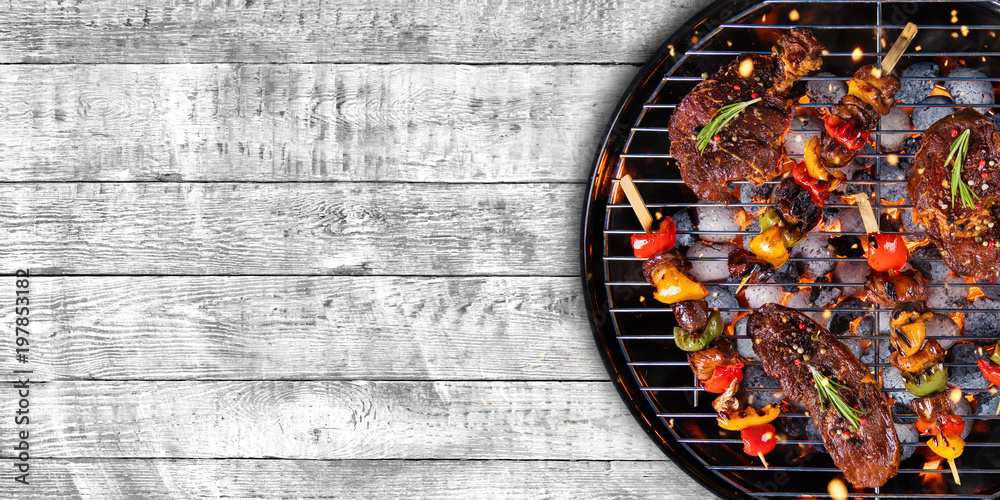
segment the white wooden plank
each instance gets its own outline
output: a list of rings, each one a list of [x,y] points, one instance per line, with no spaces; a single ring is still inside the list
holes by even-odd
[[[74,181],[181,180],[204,181],[330,181],[496,182],[585,181],[601,134],[619,97],[636,70],[631,67],[603,66],[313,65],[138,65],[6,66],[0,76],[0,171],[0,181]]]
[[[664,456],[639,427],[610,382],[294,382],[215,382],[199,381],[153,382],[90,381],[84,382],[50,382],[30,387],[31,447],[37,458],[264,458],[335,459],[502,459],[525,460],[666,460]],[[18,404],[13,390],[0,393],[1,408],[14,408]]]
[[[331,184],[188,184],[166,183],[85,184],[0,184],[0,236],[6,243],[0,250],[0,261],[9,266],[33,268],[40,273],[153,274],[262,274],[513,275],[578,275],[579,221],[584,195],[584,185],[396,184],[339,183]]]
[[[0,5],[0,62],[90,63],[173,62],[470,62],[485,63],[551,61],[562,62],[643,62],[663,38],[708,1],[652,0],[637,2],[556,0],[548,2],[470,2],[415,0],[313,2],[309,0],[273,0],[221,1],[176,0],[148,3],[99,0],[59,4],[36,2],[10,2]]]
[[[667,500],[705,499],[706,492],[670,462],[625,461],[621,462],[587,461],[400,461],[388,460],[366,461],[264,460],[140,460],[98,459],[94,460],[39,460],[30,487],[11,488],[23,500],[100,498],[106,500],[160,499],[171,500],[179,498],[202,500],[229,498],[298,498],[321,499],[426,498],[463,500],[528,499],[604,500],[610,498],[657,498]]]
[[[608,380],[587,323],[580,280],[576,278],[240,277],[195,277],[159,277],[35,278],[30,281],[31,361],[35,380],[86,379],[259,379],[554,380]],[[0,356],[0,374],[21,368],[12,356]],[[3,308],[0,324],[14,324],[14,308]],[[4,280],[0,293],[14,297],[13,280]]]

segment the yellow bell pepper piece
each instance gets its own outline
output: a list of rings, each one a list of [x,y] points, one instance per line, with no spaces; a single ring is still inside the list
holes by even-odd
[[[906,338],[906,342],[899,339],[893,339],[893,344],[897,349],[901,351],[904,356],[912,356],[918,352],[922,346],[926,337],[926,324],[922,323],[913,323],[899,327],[901,331]]]
[[[769,263],[777,269],[786,263],[789,257],[789,253],[783,242],[781,232],[779,226],[772,226],[767,230],[759,234],[752,239],[749,245],[751,252],[763,260]]]
[[[689,278],[675,267],[670,267],[664,271],[663,276],[656,283],[656,291],[653,297],[658,301],[669,304],[690,300],[701,300],[707,296],[708,292],[704,285]]]
[[[744,428],[769,423],[778,417],[780,413],[780,408],[773,404],[769,404],[760,409],[759,411],[751,407],[734,413],[720,412],[717,416],[717,422],[720,427],[724,429],[733,431],[740,430]]]
[[[963,453],[965,444],[964,440],[960,436],[954,435],[950,436],[946,436],[942,434],[937,434],[930,439],[927,443],[928,447],[936,454],[946,459],[952,460],[958,457]]]
[[[846,179],[846,175],[842,172],[837,170],[831,171],[824,166],[821,160],[821,144],[819,136],[815,136],[808,141],[805,146],[803,159],[809,176],[821,180],[830,182],[829,190],[833,190],[843,184]]]
[[[812,137],[805,145],[804,154],[803,159],[808,173],[811,177],[825,181],[829,179],[830,173],[823,165],[820,159],[820,153],[821,149],[819,135]]]
[[[853,78],[848,81],[848,94],[856,97],[872,106],[873,109],[880,114],[884,115],[888,113],[887,107],[875,100],[872,96],[878,92],[878,90],[865,83]]]

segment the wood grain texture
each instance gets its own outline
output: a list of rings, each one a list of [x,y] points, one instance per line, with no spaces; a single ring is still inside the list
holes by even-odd
[[[597,142],[623,89],[636,71],[633,67],[603,66],[315,65],[226,65],[20,65],[5,67],[0,80],[0,165],[0,181],[269,181],[546,182],[583,182],[587,179]]]
[[[434,62],[615,62],[641,63],[664,38],[705,3],[680,0],[645,1],[640,8],[633,3],[614,0],[583,2],[573,0],[440,2],[429,0],[348,1],[270,0],[223,1],[173,0],[138,3],[99,0],[51,4],[38,2],[8,2],[0,7],[0,62],[88,63],[129,62],[165,63],[190,62],[363,62],[386,63]]]
[[[160,499],[282,498],[293,499],[326,499],[423,498],[466,500],[471,499],[536,499],[597,500],[638,498],[705,499],[705,491],[670,462],[625,461],[621,462],[594,461],[554,462],[520,461],[409,461],[382,460],[372,461],[259,460],[142,460],[96,459],[92,460],[39,460],[32,486],[20,488],[18,498],[24,500],[101,498],[105,500]]]
[[[97,379],[159,380],[192,379],[268,380],[361,379],[452,380],[607,380],[608,376],[587,325],[580,281],[576,278],[416,278],[394,277],[172,277],[33,278],[31,305],[34,380]],[[0,356],[0,374],[19,368],[12,356]],[[14,309],[3,308],[0,324],[14,323]],[[5,296],[14,296],[12,279],[0,289]]]
[[[0,185],[0,238],[7,242],[0,250],[0,262],[46,274],[266,274],[509,275],[578,276],[579,220],[584,196],[584,185],[380,184],[353,183],[319,184],[185,184],[169,183]]]
[[[246,458],[369,459],[667,460],[635,422],[610,382],[300,382],[285,381],[231,382],[182,381],[176,382],[111,382],[49,382],[31,388],[31,449],[35,458]],[[17,403],[12,390],[0,393],[0,408],[15,408]]]

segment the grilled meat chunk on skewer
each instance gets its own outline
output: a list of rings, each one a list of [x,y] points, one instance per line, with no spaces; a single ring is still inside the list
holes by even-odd
[[[1000,218],[1000,136],[991,122],[969,106],[934,123],[924,134],[920,148],[916,153],[914,171],[908,182],[908,189],[913,203],[915,216],[927,229],[927,234],[940,250],[944,261],[957,274],[980,279],[989,279],[1000,275]],[[962,162],[959,177],[973,193],[972,206],[952,194],[954,166],[953,161],[945,165],[957,137],[969,130],[967,155]]]
[[[795,182],[792,178],[788,177],[782,180],[780,184],[773,190],[770,198],[781,218],[789,227],[787,229],[797,231],[804,235],[816,227],[822,219],[824,210],[816,204],[807,190]]]
[[[675,303],[672,305],[672,309],[679,326],[683,329],[692,332],[698,332],[706,326],[710,313],[707,304],[704,300],[688,300]]]
[[[748,324],[748,334],[766,372],[779,380],[785,397],[804,405],[823,437],[824,443],[836,464],[852,484],[862,487],[879,487],[896,474],[900,460],[900,447],[886,397],[871,375],[854,355],[825,328],[796,310],[775,304],[766,304],[751,314]],[[831,386],[840,400],[855,411],[858,421],[854,424],[840,412],[830,399],[824,399],[819,390],[820,383],[814,373],[834,382]]]
[[[868,276],[865,283],[865,289],[868,300],[886,307],[891,308],[902,302],[923,302],[927,299],[926,282],[922,275],[914,269],[899,272],[891,276],[886,273],[871,272]]]
[[[742,279],[750,275],[750,281],[759,283],[772,281],[775,271],[774,266],[741,248],[737,248],[728,255],[728,269],[731,277],[735,279]]]
[[[726,338],[719,338],[714,342],[712,346],[702,350],[688,353],[688,360],[693,372],[701,382],[711,379],[716,367],[733,363],[737,354],[731,343]]]
[[[794,28],[779,38],[770,55],[744,54],[695,87],[678,105],[669,122],[670,153],[677,161],[684,182],[702,199],[718,202],[728,202],[729,194],[726,184],[729,180],[746,179],[758,185],[776,176],[781,170],[780,162],[784,135],[793,115],[791,87],[803,76],[820,67],[822,47],[809,30]],[[729,122],[702,152],[696,145],[699,132],[723,106],[751,100],[760,97],[760,101],[747,108]]]

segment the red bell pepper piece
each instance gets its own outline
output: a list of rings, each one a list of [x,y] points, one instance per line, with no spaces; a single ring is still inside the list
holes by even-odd
[[[918,431],[925,435],[932,434],[938,434],[943,431],[946,436],[960,436],[964,431],[965,423],[961,416],[952,414],[941,414],[936,422],[929,422],[920,418],[915,425]]]
[[[775,448],[777,442],[775,428],[769,424],[763,424],[755,426],[747,427],[741,430],[741,435],[744,445],[744,452],[752,456],[758,456],[758,454],[767,454]]]
[[[824,206],[826,200],[829,195],[829,183],[825,181],[811,177],[808,172],[807,167],[803,162],[796,162],[793,167],[792,171],[793,177],[796,183],[808,191],[814,203],[820,207]]]
[[[905,265],[908,257],[908,251],[904,241],[901,235],[878,234],[869,234],[868,262],[871,268],[879,272],[897,271]]]
[[[707,392],[716,393],[724,393],[734,379],[741,383],[743,376],[742,369],[744,365],[740,362],[724,365],[716,367],[711,377],[702,383],[703,387]]]
[[[673,248],[676,241],[676,228],[672,218],[668,216],[661,221],[657,231],[655,233],[631,235],[631,243],[635,257],[645,259],[652,257],[663,251],[669,250]]]
[[[985,359],[978,360],[978,365],[985,378],[994,385],[1000,386],[1000,365],[991,364]]]
[[[846,148],[852,151],[856,151],[862,148],[869,137],[869,132],[862,129],[862,128],[856,119],[846,120],[846,121],[835,115],[829,115],[824,119],[826,132]]]

